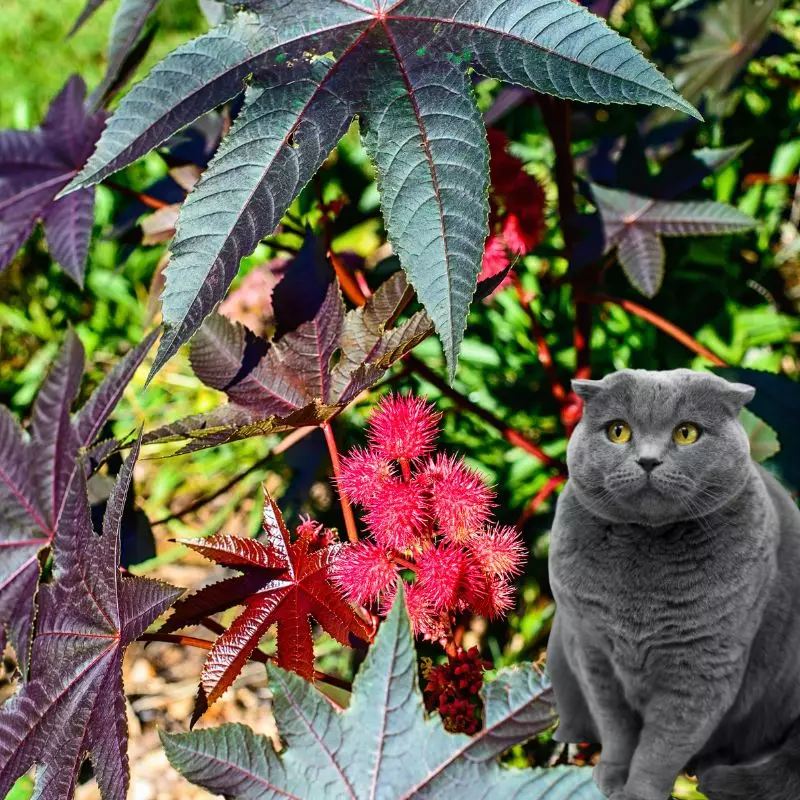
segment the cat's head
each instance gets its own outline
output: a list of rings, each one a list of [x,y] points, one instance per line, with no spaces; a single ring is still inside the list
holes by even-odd
[[[702,516],[726,504],[741,490],[750,470],[749,442],[738,418],[741,407],[751,400],[756,390],[744,384],[732,383],[710,373],[682,369],[669,371],[623,370],[596,381],[574,380],[573,389],[584,401],[583,417],[570,439],[567,458],[570,478],[581,500],[599,516],[609,520],[655,526]]]

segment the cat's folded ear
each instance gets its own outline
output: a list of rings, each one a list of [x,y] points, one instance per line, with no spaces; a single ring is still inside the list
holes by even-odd
[[[742,407],[752,400],[756,392],[755,387],[742,383],[738,383],[725,381],[721,389],[723,400],[734,413],[738,414]]]
[[[603,389],[602,381],[598,380],[578,379],[571,380],[571,386],[576,395],[581,398],[584,402],[587,402],[598,394]]]

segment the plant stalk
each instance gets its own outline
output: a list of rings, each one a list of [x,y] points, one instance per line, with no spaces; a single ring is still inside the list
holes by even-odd
[[[356,523],[351,504],[341,486],[341,462],[332,427],[330,422],[326,422],[321,425],[323,430],[331,459],[334,476],[336,480],[336,487],[341,506],[348,538],[353,543],[358,542],[358,535]]]
[[[565,464],[547,455],[534,441],[515,429],[507,425],[491,412],[477,405],[471,400],[450,386],[446,381],[413,355],[409,355],[406,360],[412,370],[432,384],[444,395],[454,401],[459,408],[471,413],[499,432],[509,443],[524,450],[547,466],[558,468],[559,473],[565,474]]]

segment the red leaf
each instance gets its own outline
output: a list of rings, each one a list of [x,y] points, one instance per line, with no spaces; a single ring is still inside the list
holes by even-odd
[[[172,630],[198,623],[205,616],[240,604],[245,608],[230,628],[216,640],[203,669],[195,719],[229,687],[271,626],[277,624],[277,659],[280,666],[294,671],[309,680],[313,679],[313,641],[309,617],[315,619],[331,636],[344,645],[371,638],[370,628],[348,604],[329,576],[332,559],[339,549],[337,545],[320,545],[318,540],[304,535],[292,542],[278,506],[268,496],[264,512],[264,533],[260,540],[221,535],[182,542],[211,560],[237,569],[242,575],[205,588],[175,605],[174,616],[168,620],[163,630]]]

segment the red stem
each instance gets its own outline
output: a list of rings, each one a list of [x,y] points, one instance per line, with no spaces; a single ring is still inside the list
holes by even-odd
[[[564,475],[555,475],[550,477],[539,492],[529,501],[517,523],[517,528],[521,529],[545,501],[558,487],[564,483],[566,479]]]
[[[652,324],[697,354],[702,356],[717,366],[727,366],[726,362],[681,328],[660,315],[631,300],[604,296],[588,296],[583,298],[584,302],[596,304],[612,303]]]
[[[572,122],[570,102],[541,94],[538,99],[543,118],[554,147],[555,157],[555,175],[557,184],[559,217],[565,245],[565,254],[568,259],[574,248],[576,240],[575,222],[577,215],[575,199],[575,173],[571,145]],[[575,378],[588,378],[590,374],[590,352],[592,319],[590,306],[580,296],[588,291],[596,277],[594,270],[585,269],[574,280],[575,294],[575,317],[574,342],[576,353]]]
[[[409,354],[406,361],[416,373],[432,384],[444,395],[454,401],[460,409],[468,411],[482,420],[497,431],[510,443],[524,450],[547,466],[556,467],[560,473],[565,473],[565,467],[563,463],[549,456],[533,441],[520,432],[507,425],[491,412],[479,406],[453,388],[426,365],[414,356]]]
[[[529,318],[533,335],[537,345],[538,353],[538,358],[544,369],[549,381],[552,395],[559,405],[563,405],[566,398],[566,392],[561,382],[549,347],[545,338],[544,333],[525,293],[518,276],[514,274],[513,281],[519,302]]]
[[[396,554],[392,555],[392,559],[397,565],[410,570],[416,573],[417,571],[417,566],[413,563],[407,560]]]
[[[343,292],[354,304],[361,306],[365,304],[368,297],[369,289],[362,275],[360,282],[353,274],[349,268],[336,254],[329,250],[328,254]]]
[[[169,206],[170,204],[156,198],[123,185],[111,180],[107,180],[103,182],[107,187],[119,193],[144,204],[153,209],[157,210]]]
[[[353,543],[358,542],[358,535],[355,518],[349,501],[341,486],[341,466],[339,454],[332,428],[330,422],[326,422],[321,425],[323,430],[328,448],[336,481],[336,486],[344,518],[346,530],[349,540]]]

